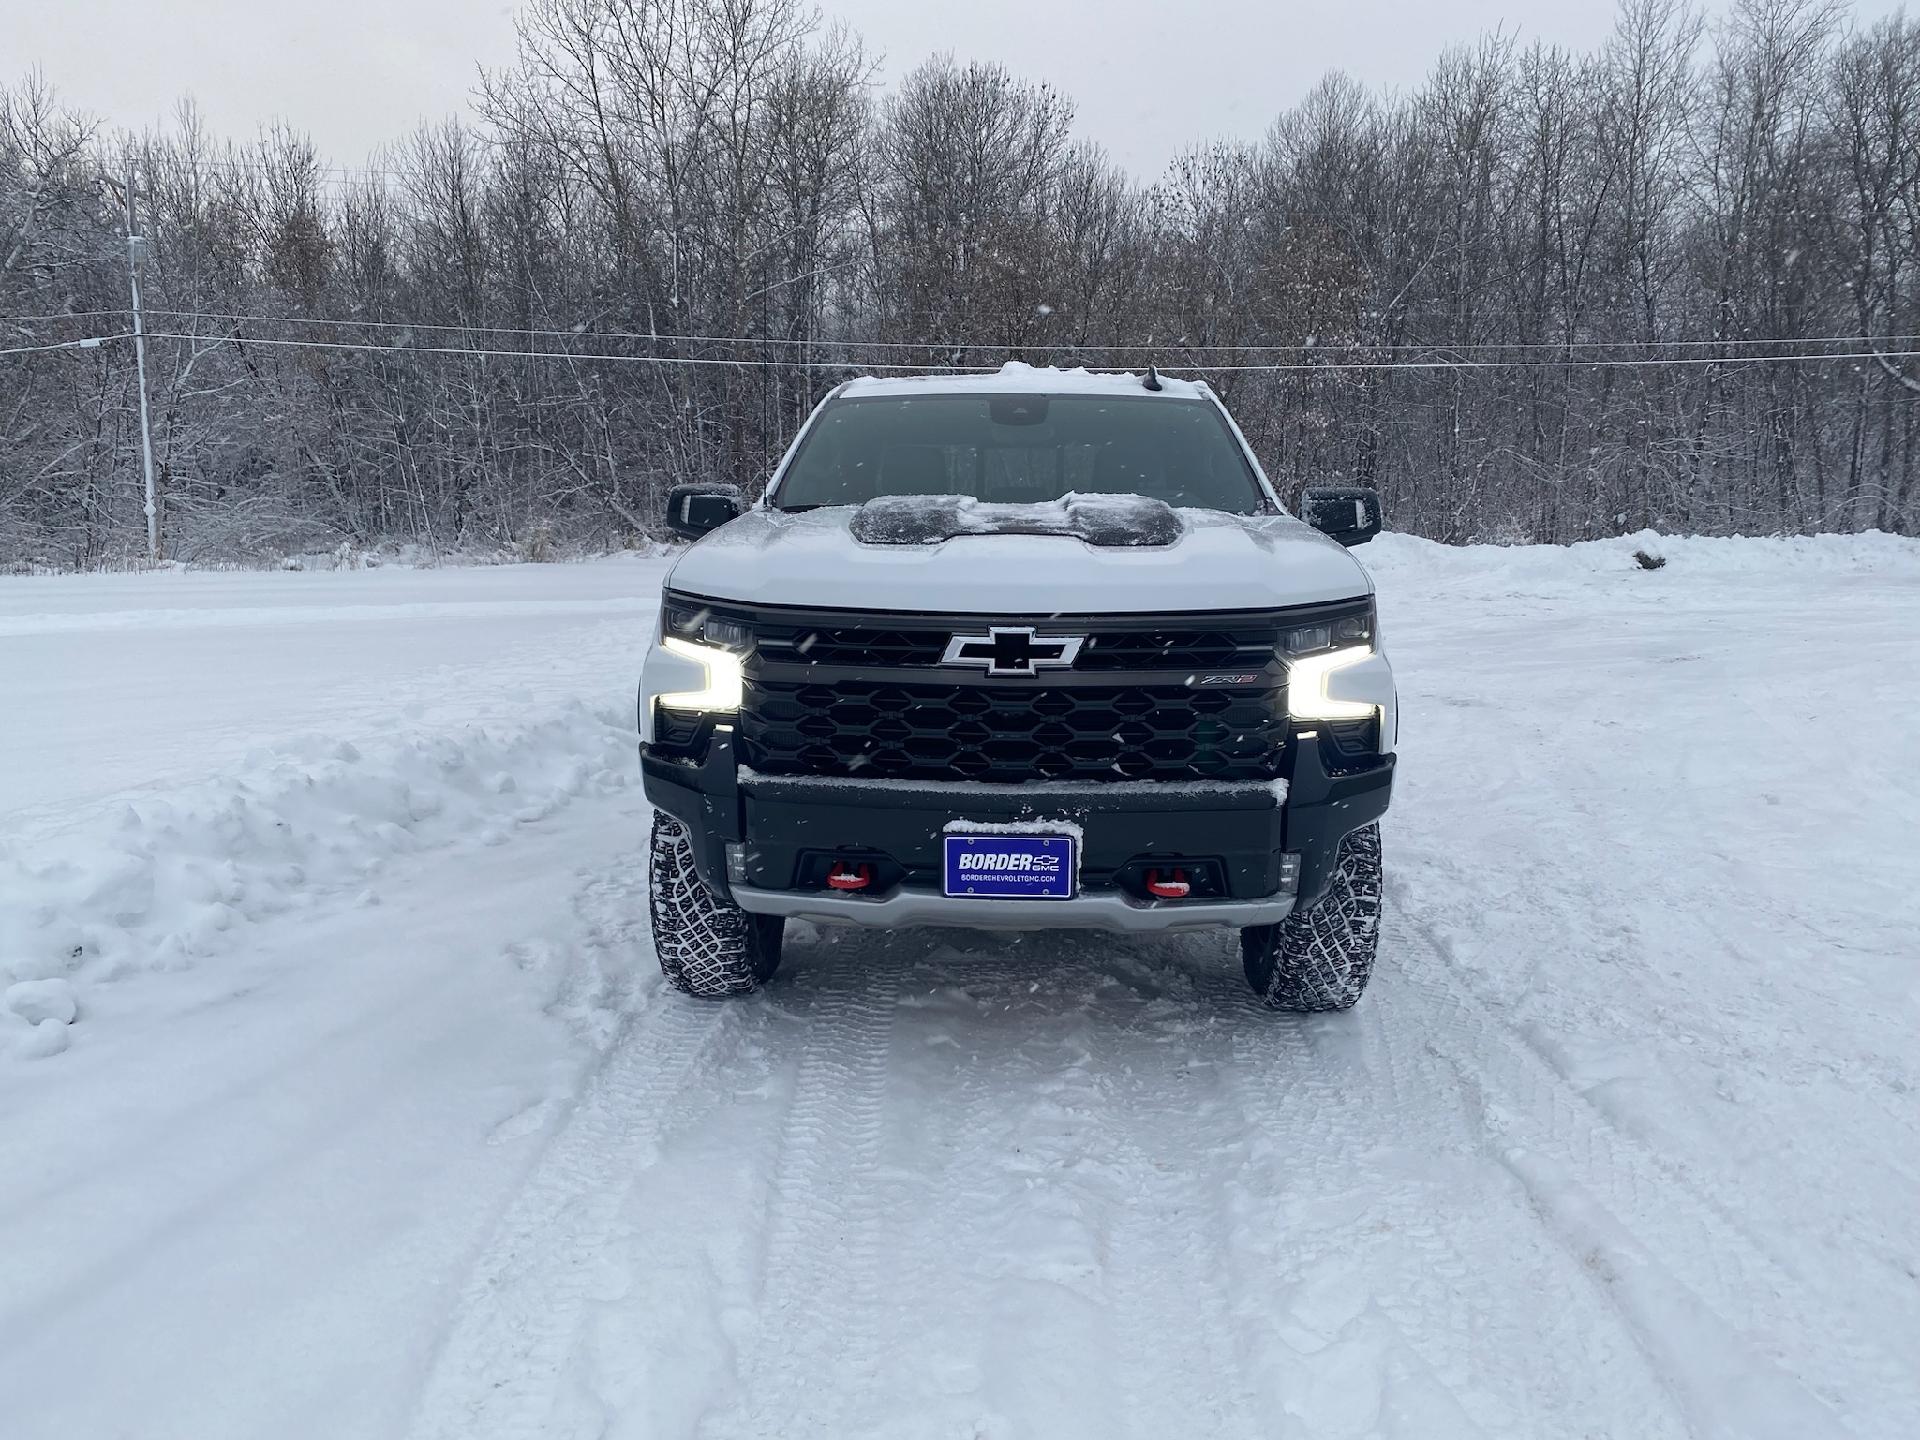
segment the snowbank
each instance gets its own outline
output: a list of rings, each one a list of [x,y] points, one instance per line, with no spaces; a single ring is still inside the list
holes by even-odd
[[[1886,571],[1920,574],[1920,541],[1873,530],[1862,534],[1797,537],[1736,537],[1667,536],[1648,530],[1624,536],[1565,545],[1447,545],[1402,534],[1384,534],[1353,553],[1382,581],[1441,592],[1454,588],[1480,596],[1503,594],[1562,594],[1591,589],[1593,581],[1630,582],[1659,589],[1692,588],[1703,582],[1763,581],[1774,575],[1865,574]],[[1639,550],[1668,562],[1656,571],[1643,570],[1634,555]]]
[[[362,906],[380,903],[370,882],[398,856],[460,844],[501,844],[517,827],[549,817],[580,795],[611,793],[636,783],[635,734],[628,716],[574,703],[520,727],[479,727],[398,739],[373,750],[319,740],[164,800],[129,803],[117,816],[39,844],[0,843],[0,1053],[48,1054],[64,1048],[64,1026],[85,1019],[87,988],[144,972],[182,968],[229,948],[247,923],[308,906],[327,894],[352,894]]]

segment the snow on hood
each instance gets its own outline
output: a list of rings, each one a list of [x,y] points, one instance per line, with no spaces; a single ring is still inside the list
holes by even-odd
[[[1162,500],[1132,495],[1082,495],[1070,493],[1055,501],[1025,504],[987,503],[970,496],[948,495],[878,497],[861,505],[848,529],[855,540],[867,544],[931,544],[967,535],[1010,534],[1069,536],[1095,546],[1164,546],[1176,543],[1185,529],[1175,510]]]
[[[793,513],[757,507],[684,551],[665,582],[673,590],[711,599],[776,605],[933,613],[977,613],[1001,615],[1100,614],[1260,609],[1333,601],[1371,593],[1365,570],[1345,549],[1288,515],[1245,516],[1179,509],[1180,534],[1169,544],[1098,546],[1072,534],[962,533],[925,543],[861,543],[851,531],[860,510],[847,505]]]

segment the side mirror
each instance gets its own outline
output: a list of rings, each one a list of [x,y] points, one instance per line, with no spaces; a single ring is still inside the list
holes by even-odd
[[[1367,543],[1383,529],[1382,505],[1377,491],[1366,487],[1327,486],[1307,488],[1302,492],[1301,517],[1307,524],[1345,546],[1350,547]]]
[[[737,487],[694,483],[674,486],[669,492],[666,509],[667,526],[677,534],[694,540],[738,517],[745,508],[743,496]]]

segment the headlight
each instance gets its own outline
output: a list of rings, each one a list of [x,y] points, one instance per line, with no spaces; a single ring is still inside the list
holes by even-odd
[[[1372,703],[1331,698],[1327,692],[1328,679],[1334,672],[1370,658],[1375,652],[1376,628],[1374,603],[1369,599],[1361,608],[1289,630],[1282,638],[1282,650],[1288,666],[1288,704],[1291,717],[1298,720],[1369,719],[1379,707]]]
[[[698,662],[706,668],[706,685],[698,690],[661,693],[655,698],[664,709],[731,713],[740,710],[743,699],[743,662],[740,654],[715,646],[693,642],[669,635],[662,638],[661,645],[670,652]]]
[[[709,607],[687,600],[670,600],[663,606],[661,632],[663,636],[702,641],[712,645],[737,650],[745,650],[751,638],[747,627],[740,622],[715,615]]]
[[[1375,609],[1373,601],[1369,600],[1349,613],[1335,616],[1287,631],[1282,636],[1281,649],[1288,660],[1322,651],[1359,646],[1371,648],[1375,639]]]

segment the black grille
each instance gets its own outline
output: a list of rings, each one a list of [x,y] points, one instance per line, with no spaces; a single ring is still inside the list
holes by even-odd
[[[989,623],[1032,624],[1042,636],[1053,631],[1087,636],[1078,665],[1081,670],[1217,669],[1241,665],[1257,670],[1272,658],[1279,638],[1276,626],[1207,630],[1096,630],[1064,619],[1058,622],[958,620],[933,627],[769,625],[759,620],[753,625],[757,648],[769,660],[784,664],[872,667],[926,667],[940,664],[950,638],[957,632],[984,633]]]
[[[1181,685],[956,685],[844,680],[820,683],[750,678],[739,723],[746,762],[762,773],[1010,782],[1034,779],[1251,780],[1280,774],[1288,741],[1282,688],[1200,690]]]

